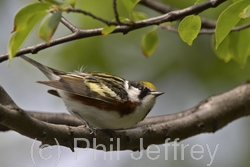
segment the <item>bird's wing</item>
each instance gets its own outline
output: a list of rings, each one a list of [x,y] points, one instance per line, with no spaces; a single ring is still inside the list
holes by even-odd
[[[86,76],[80,76],[72,74],[63,75],[59,75],[61,79],[56,80],[46,81],[38,81],[38,83],[45,84],[45,85],[59,89],[73,94],[93,99],[101,100],[107,102],[121,101],[121,102],[125,100],[123,97],[123,99],[118,96],[115,91],[111,90],[107,85],[102,82],[97,78],[87,73],[86,72]]]

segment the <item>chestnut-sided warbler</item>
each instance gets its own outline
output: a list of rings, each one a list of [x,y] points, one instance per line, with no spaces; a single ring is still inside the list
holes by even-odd
[[[48,77],[50,81],[39,81],[37,82],[57,89],[55,90],[50,90],[47,92],[62,98],[69,112],[73,115],[85,121],[90,129],[94,128],[105,129],[124,129],[129,128],[145,118],[154,105],[157,96],[163,94],[163,92],[158,92],[153,84],[143,81],[135,82],[126,80],[122,78],[108,74],[97,72],[83,72],[81,71],[68,73],[56,70],[41,64],[25,56],[21,56],[22,58],[38,68]]]

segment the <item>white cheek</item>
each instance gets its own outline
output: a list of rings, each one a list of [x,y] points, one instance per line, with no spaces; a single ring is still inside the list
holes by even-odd
[[[128,94],[128,96],[130,100],[130,101],[135,102],[139,101],[138,96],[140,94],[140,90],[138,88],[132,87],[134,86],[129,87],[128,82],[129,81],[125,81],[125,85],[124,85],[126,90]]]

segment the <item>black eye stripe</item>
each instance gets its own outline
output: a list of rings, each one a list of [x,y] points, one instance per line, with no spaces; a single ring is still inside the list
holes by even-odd
[[[138,97],[140,100],[142,99],[149,94],[150,90],[146,87],[143,87],[145,88],[141,90],[141,92]]]
[[[130,81],[129,83],[130,87],[129,88],[132,86],[140,90],[141,92],[138,96],[139,99],[141,100],[146,96],[149,94],[150,90],[150,89],[143,85],[137,82],[134,82]]]

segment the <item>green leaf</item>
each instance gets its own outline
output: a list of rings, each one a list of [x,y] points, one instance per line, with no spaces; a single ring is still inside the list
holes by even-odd
[[[250,38],[250,29],[246,29],[239,31],[230,33],[221,43],[215,51],[215,52],[219,58],[227,62],[231,59],[233,59],[239,64],[242,66],[245,66],[247,59],[250,55],[250,40],[245,40]]]
[[[148,18],[148,17],[145,13],[141,12],[137,12],[133,11],[132,14],[132,18],[133,16],[134,21],[138,21],[143,20]]]
[[[9,57],[10,60],[15,56],[18,50],[21,46],[34,27],[39,23],[39,21],[49,13],[49,9],[51,5],[48,3],[35,3],[24,7],[18,11],[19,12],[15,15],[14,24],[14,28],[12,32],[14,32],[11,37],[9,43],[8,47]]]
[[[250,39],[250,29],[246,29],[236,32],[232,32],[234,33],[230,34],[230,43],[229,48],[231,52],[232,50],[232,58],[242,66],[245,66],[247,59],[250,55],[250,41],[245,39]]]
[[[113,32],[116,28],[116,26],[115,25],[111,25],[111,26],[106,25],[102,30],[102,35],[105,36]]]
[[[116,26],[114,25],[106,25],[102,30],[102,35],[105,36],[113,32],[116,28]],[[131,21],[127,18],[123,17],[119,17],[120,22],[127,23],[125,22],[129,22]],[[111,21],[113,22],[116,20],[114,19]]]
[[[147,57],[150,57],[155,51],[158,45],[158,36],[156,32],[156,29],[155,29],[151,31],[150,31],[143,35],[142,39],[141,40],[141,46],[143,54]]]
[[[127,23],[132,21],[128,18],[124,17],[119,17],[120,22]],[[111,20],[114,21],[115,21],[115,19]]]
[[[75,8],[76,0],[61,0],[61,5],[60,6],[65,7],[72,6],[70,7]]]
[[[191,46],[193,41],[197,36],[200,30],[201,26],[201,21],[199,16],[191,15],[193,16],[188,16],[183,19],[180,23],[178,29],[179,34],[182,40],[187,43],[187,44]]]
[[[40,26],[38,30],[38,35],[47,42],[49,42],[51,39],[54,33],[57,28],[61,18],[62,14],[62,12],[60,11],[58,11],[54,13],[50,13],[49,16],[44,19]]]
[[[229,42],[230,40],[228,35],[221,43],[217,48],[216,50],[215,47],[215,38],[213,41],[214,47],[214,51],[219,59],[223,60],[224,62],[228,62],[232,59],[232,55],[229,48]]]
[[[234,3],[231,5],[221,13],[218,19],[215,34],[215,47],[217,48],[220,44],[225,38],[229,33],[234,26],[240,21],[239,13],[248,5],[249,5],[249,1],[248,0],[244,0],[242,1],[238,1]]]
[[[52,5],[54,5],[54,6],[58,8],[56,9],[62,10],[66,10],[62,8],[65,8],[71,6],[73,8],[75,8],[76,0],[44,0],[44,2],[49,3]]]
[[[69,5],[73,7],[71,8],[75,8],[76,0],[70,0]]]
[[[123,3],[128,12],[131,13],[134,8],[136,5],[140,0],[122,0]]]
[[[248,5],[239,15],[240,18],[245,19],[249,18],[250,16],[250,5]]]

